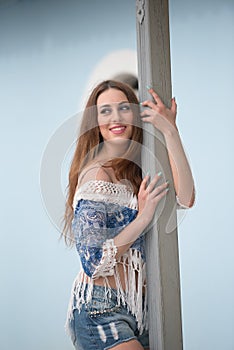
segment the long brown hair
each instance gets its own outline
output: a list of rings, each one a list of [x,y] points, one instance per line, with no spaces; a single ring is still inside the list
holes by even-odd
[[[97,98],[105,91],[112,88],[122,91],[126,96],[131,106],[134,116],[134,121],[132,137],[132,141],[126,152],[121,158],[117,158],[111,161],[111,166],[114,171],[115,175],[118,180],[125,179],[129,180],[133,187],[135,195],[136,193],[137,195],[142,178],[141,165],[141,146],[143,138],[143,132],[142,132],[138,99],[130,86],[124,83],[112,80],[106,80],[97,85],[93,90],[87,102],[83,116],[77,141],[74,155],[69,172],[69,182],[67,188],[67,198],[64,219],[64,227],[62,235],[64,235],[65,241],[67,245],[73,245],[74,239],[71,229],[71,224],[73,216],[73,211],[72,204],[78,181],[81,172],[88,163],[95,158],[100,146],[103,142],[102,136],[99,130],[97,119]]]

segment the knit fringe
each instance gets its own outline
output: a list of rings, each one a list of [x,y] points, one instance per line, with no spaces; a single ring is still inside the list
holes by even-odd
[[[129,251],[122,256],[122,260],[118,261],[114,268],[114,276],[116,285],[118,305],[124,305],[131,314],[135,316],[137,322],[139,333],[142,334],[144,329],[148,329],[147,304],[146,273],[145,263],[142,259],[139,251],[135,249],[129,249]],[[68,334],[69,332],[69,324],[73,317],[73,312],[76,308],[80,312],[83,304],[86,304],[91,301],[94,283],[95,280],[88,277],[82,269],[77,276],[73,284],[68,308],[66,324],[65,327]],[[111,288],[109,284],[108,277],[104,277],[105,296],[106,302],[111,296]],[[125,286],[122,285],[119,274],[118,267],[118,263],[123,264],[124,278],[124,282]],[[143,289],[145,294],[145,299],[143,305]],[[85,298],[85,288],[87,284],[88,286]]]

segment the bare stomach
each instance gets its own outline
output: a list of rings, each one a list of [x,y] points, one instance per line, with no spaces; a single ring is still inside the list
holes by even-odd
[[[112,289],[117,289],[117,287],[114,276],[108,276],[106,277],[99,277],[93,280],[94,285],[103,286],[107,285],[106,284],[106,278],[108,279],[108,283]],[[128,266],[125,266],[126,276],[126,278],[125,275],[123,264],[119,263],[117,263],[117,267],[121,284],[123,290],[126,290],[125,279],[128,281]],[[137,290],[138,278],[138,273],[136,270],[135,273],[136,288]],[[143,295],[145,291],[145,286],[143,286]]]
[[[119,274],[121,285],[124,291],[126,289],[125,282],[124,272],[124,268],[122,264],[118,264],[117,262],[117,267]],[[115,281],[115,277],[113,276],[108,276],[108,282],[111,288],[116,289],[117,289],[116,283]],[[105,278],[103,277],[99,277],[94,280],[94,285],[104,286],[105,284]],[[126,270],[127,275],[126,278],[128,281],[128,274]],[[136,272],[135,272],[136,274],[138,273]],[[126,269],[127,271],[127,268]]]

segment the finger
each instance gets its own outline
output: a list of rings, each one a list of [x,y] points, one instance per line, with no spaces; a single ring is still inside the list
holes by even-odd
[[[142,107],[143,106],[151,107],[149,108],[155,109],[156,105],[155,102],[154,102],[150,100],[147,100],[141,103]]]
[[[154,110],[153,112],[152,109],[147,109],[143,111],[143,113],[142,111],[140,115],[143,116],[148,116],[152,114],[155,114]]]
[[[174,112],[172,113],[176,115],[177,111],[177,106],[175,98],[173,98],[171,104],[171,111]]]
[[[158,173],[154,176],[152,180],[149,184],[147,188],[147,190],[149,193],[153,191],[154,190],[157,183],[161,177],[162,173],[160,172]]]
[[[146,190],[147,184],[150,178],[151,177],[147,174],[142,181],[139,189],[139,192],[144,191]]]
[[[152,89],[149,90],[149,91],[153,97],[156,103],[160,106],[164,106],[164,104],[158,94]]]
[[[168,193],[169,189],[170,188],[166,188],[166,189],[159,194],[158,194],[156,198],[157,200],[158,203],[163,197],[166,197],[164,196]]]
[[[147,117],[142,118],[142,121],[148,123],[146,122],[153,124],[153,117],[149,116]]]
[[[162,193],[160,192],[163,192],[168,189],[170,188],[168,188],[168,184],[167,182],[163,184],[159,186],[158,186],[153,190],[151,194],[153,196],[151,197],[156,197]]]

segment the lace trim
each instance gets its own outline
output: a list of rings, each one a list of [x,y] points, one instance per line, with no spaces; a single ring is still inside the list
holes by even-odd
[[[101,276],[110,276],[114,274],[114,267],[116,264],[116,258],[115,258],[117,251],[117,249],[114,243],[114,239],[109,239],[104,242],[103,247],[103,252],[101,260],[98,266],[94,272],[92,276],[93,279],[97,278]]]
[[[73,205],[73,209],[75,210],[77,204],[80,199],[100,201],[112,203],[131,208],[136,210],[138,209],[137,198],[127,185],[123,184],[117,184],[105,181],[99,180],[92,180],[80,186],[74,196]]]
[[[126,306],[128,311],[132,313],[136,318],[139,331],[141,335],[145,329],[148,329],[147,304],[146,272],[145,262],[142,260],[140,252],[135,249],[129,249],[117,262],[123,265],[125,290],[122,286],[117,264],[113,267],[117,293],[118,306],[122,305]],[[94,279],[87,276],[83,270],[81,270],[74,282],[72,287],[71,296],[68,308],[67,318],[65,327],[69,334],[69,324],[73,317],[73,310],[78,309],[79,313],[83,304],[86,304],[91,301],[92,297],[94,283]],[[111,295],[111,288],[108,282],[108,277],[104,276],[105,297],[107,302],[109,297]],[[144,306],[142,301],[143,293],[143,287],[145,291],[145,299]],[[85,288],[88,284],[87,294],[85,296]]]

